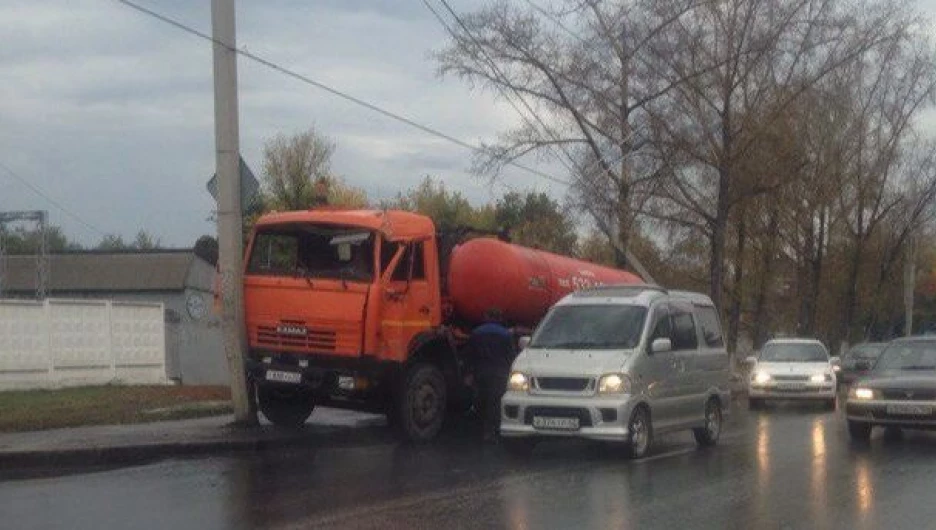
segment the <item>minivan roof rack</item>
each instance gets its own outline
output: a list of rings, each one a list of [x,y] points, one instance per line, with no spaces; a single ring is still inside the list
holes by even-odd
[[[607,284],[603,285],[588,287],[577,291],[574,295],[583,297],[607,295],[612,292],[618,296],[635,296],[647,291],[652,291],[664,294],[668,294],[668,290],[658,285],[646,284]]]

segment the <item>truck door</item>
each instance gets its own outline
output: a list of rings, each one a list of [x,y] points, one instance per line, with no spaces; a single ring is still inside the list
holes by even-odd
[[[381,253],[382,277],[384,286],[381,303],[382,310],[379,325],[383,358],[404,361],[408,353],[407,349],[414,336],[438,324],[440,310],[435,275],[427,274],[435,262],[427,263],[427,241],[392,242],[384,241]]]

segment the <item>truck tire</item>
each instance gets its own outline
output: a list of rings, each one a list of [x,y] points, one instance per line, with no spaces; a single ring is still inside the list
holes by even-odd
[[[426,442],[434,438],[442,428],[447,409],[447,390],[445,378],[438,367],[431,363],[419,362],[407,368],[402,387],[397,395],[397,412],[394,423],[404,439],[418,443]]]
[[[313,411],[315,405],[312,396],[306,391],[296,388],[283,388],[271,385],[259,385],[257,389],[258,402],[260,410],[269,421],[278,427],[297,429],[302,427]]]

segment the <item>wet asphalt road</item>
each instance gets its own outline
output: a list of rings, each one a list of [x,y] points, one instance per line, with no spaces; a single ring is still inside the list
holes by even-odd
[[[81,529],[132,528],[137,529],[360,528],[845,528],[936,528],[936,434],[906,433],[902,440],[887,440],[878,431],[870,448],[850,445],[841,416],[808,406],[777,405],[753,414],[737,406],[718,447],[697,451],[688,433],[659,438],[655,455],[641,462],[627,461],[615,448],[568,440],[540,445],[531,460],[516,462],[496,447],[480,446],[458,432],[429,447],[397,445],[383,430],[362,431],[360,439],[311,450],[163,462],[127,468],[49,478],[0,481],[0,527],[22,529],[68,528]]]

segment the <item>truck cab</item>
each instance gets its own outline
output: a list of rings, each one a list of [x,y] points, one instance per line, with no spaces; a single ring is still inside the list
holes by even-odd
[[[261,411],[274,423],[294,426],[304,423],[316,404],[386,412],[387,397],[393,393],[398,369],[409,360],[413,341],[439,327],[442,317],[439,263],[435,226],[427,217],[402,211],[332,210],[328,209],[267,214],[257,222],[249,243],[245,269],[244,294],[249,350],[248,371],[257,388]]]

